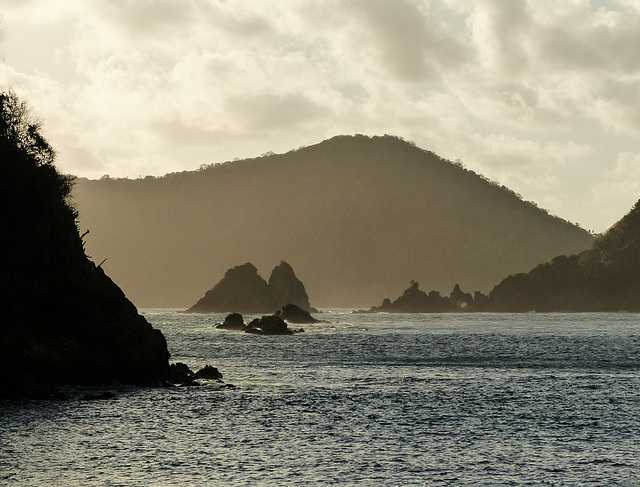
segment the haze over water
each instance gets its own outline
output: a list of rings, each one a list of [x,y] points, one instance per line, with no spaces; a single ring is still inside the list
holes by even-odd
[[[173,361],[183,362],[195,369],[208,363],[218,367],[235,389],[219,390],[213,385],[164,389],[113,389],[117,398],[103,401],[78,401],[85,391],[71,390],[72,399],[0,404],[0,484],[19,486],[46,485],[120,486],[244,485],[638,485],[640,422],[640,318],[635,314],[547,314],[355,315],[338,311],[322,315],[329,323],[305,325],[306,333],[285,337],[264,337],[213,329],[224,315],[186,315],[167,310],[145,310],[146,318],[166,335]]]

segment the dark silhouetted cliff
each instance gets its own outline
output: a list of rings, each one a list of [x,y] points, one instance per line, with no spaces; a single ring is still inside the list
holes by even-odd
[[[92,230],[86,241],[88,252],[97,262],[107,258],[104,266],[138,306],[188,307],[210,284],[211,276],[220,275],[238,262],[251,262],[261,269],[282,258],[293,265],[316,306],[367,306],[395,293],[413,278],[425,283],[431,289],[452,289],[457,282],[463,288],[488,292],[503,276],[526,270],[557,255],[576,253],[590,247],[594,239],[587,232],[520,199],[515,193],[453,163],[395,137],[341,136],[287,153],[208,166],[200,170],[134,180],[119,179],[79,180],[73,192],[82,227]]]
[[[54,151],[40,134],[39,125],[30,119],[26,105],[12,93],[1,93],[0,99],[0,277],[0,396],[47,396],[61,384],[108,384],[114,382],[140,384],[149,384],[169,378],[169,355],[164,337],[148,323],[102,269],[87,258],[76,224],[76,211],[68,202],[72,179],[59,173],[54,166]]]

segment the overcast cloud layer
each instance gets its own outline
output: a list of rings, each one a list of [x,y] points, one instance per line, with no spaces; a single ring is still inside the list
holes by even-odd
[[[27,99],[38,116],[44,120],[46,135],[59,151],[58,166],[65,172],[95,178],[104,175],[134,177],[195,169],[203,164],[256,156],[268,151],[283,152],[339,134],[395,134],[494,179],[558,215],[601,232],[627,212],[640,195],[640,0],[271,0],[2,0],[0,37],[0,89],[12,88]]]

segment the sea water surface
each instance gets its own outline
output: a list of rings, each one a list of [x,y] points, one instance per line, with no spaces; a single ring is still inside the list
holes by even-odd
[[[224,315],[196,315],[149,309],[141,312],[166,335],[173,362],[184,362],[194,370],[208,364],[218,367],[235,389],[219,389],[215,382],[196,387],[149,389],[114,387],[115,399],[96,401],[78,400],[86,390],[71,390],[68,400],[0,402],[0,486],[223,486],[600,485],[640,486],[640,314],[353,314],[346,310],[325,310],[323,323],[303,326],[307,332],[290,336],[268,337],[214,329]]]

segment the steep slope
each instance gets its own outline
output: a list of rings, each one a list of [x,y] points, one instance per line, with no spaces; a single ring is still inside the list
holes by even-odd
[[[341,136],[295,151],[206,167],[199,171],[171,174],[160,178],[79,180],[74,193],[82,227],[92,231],[86,238],[88,251],[112,275],[138,306],[186,307],[210,285],[211,276],[222,274],[236,263],[250,261],[261,269],[283,259],[292,264],[316,306],[366,306],[398,291],[414,278],[432,289],[451,289],[456,282],[465,289],[487,291],[506,274],[521,272],[558,254],[579,252],[592,245],[590,234],[520,199],[516,194],[456,165],[395,137]]]
[[[2,314],[0,321],[0,397],[32,396],[46,396],[54,391],[59,384],[106,384],[114,382],[148,384],[170,378],[169,354],[164,336],[142,317],[116,284],[98,267],[86,257],[75,220],[76,212],[68,201],[72,179],[57,172],[53,164],[54,152],[40,134],[38,125],[29,120],[27,107],[11,93],[0,93],[0,221],[3,227],[0,235],[0,307]]]
[[[561,255],[548,262],[537,266],[529,272],[509,276],[497,285],[489,295],[490,310],[504,311],[640,311],[640,199],[629,212],[594,243],[592,249],[570,256]]]

